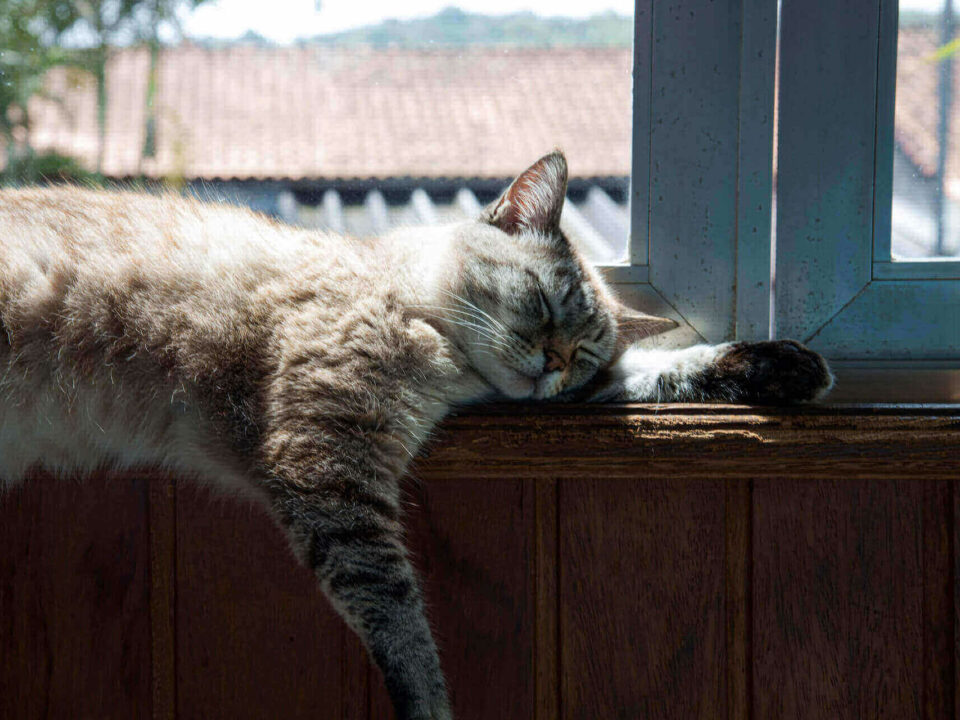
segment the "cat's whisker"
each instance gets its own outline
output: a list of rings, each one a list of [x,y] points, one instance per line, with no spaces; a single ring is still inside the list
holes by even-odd
[[[453,314],[457,317],[433,315],[435,318],[443,320],[452,325],[475,331],[479,335],[487,339],[495,346],[504,351],[515,351],[512,341],[512,332],[497,321],[485,313],[485,317],[465,309],[451,308],[433,305],[425,305],[421,304],[413,307],[442,310],[444,314]],[[447,293],[462,301],[463,299],[451,293]],[[498,327],[492,326],[491,321],[496,323]],[[496,330],[501,329],[502,334],[498,334]]]
[[[488,326],[484,326],[476,323],[471,323],[447,318],[447,321],[452,325],[473,331],[482,337],[487,339],[492,343],[504,348],[508,347],[503,338],[495,334]]]
[[[493,343],[506,347],[507,346],[501,338],[480,326],[466,323],[450,323],[452,324],[475,332],[482,337],[486,338]]]
[[[500,330],[506,332],[511,332],[506,328],[502,324],[491,318],[488,320],[482,316],[468,310],[438,306],[422,305],[418,305],[413,307],[442,310],[446,313],[453,313],[461,317],[484,324],[492,330]],[[452,320],[441,315],[432,315],[438,319]],[[497,323],[495,328],[492,323]]]
[[[441,290],[441,291],[457,301],[476,311],[488,319],[491,323],[495,325],[504,332],[510,331],[500,321],[478,307],[473,303],[457,294],[447,290]]]

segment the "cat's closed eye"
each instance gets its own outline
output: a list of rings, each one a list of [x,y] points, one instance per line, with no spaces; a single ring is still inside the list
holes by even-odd
[[[541,318],[543,326],[547,329],[554,323],[554,314],[549,299],[538,281],[537,289],[541,310]]]
[[[581,345],[576,348],[575,357],[577,358],[591,363],[599,367],[606,363],[610,359],[605,359],[596,352]]]

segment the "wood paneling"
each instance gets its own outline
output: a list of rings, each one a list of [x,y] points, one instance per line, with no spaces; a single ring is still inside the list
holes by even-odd
[[[564,480],[560,487],[560,621],[562,717],[570,720],[657,718],[715,718],[725,703],[726,653],[724,598],[724,501],[722,481],[676,479],[647,481],[640,475],[632,480]]]
[[[0,716],[6,720],[41,718],[123,718],[148,717],[151,711],[151,646],[147,504],[147,485],[124,475],[90,477],[82,483],[38,474],[19,487],[0,496]]]
[[[954,615],[953,619],[954,675],[954,682],[952,692],[954,699],[954,717],[960,717],[960,489],[958,481],[955,476],[952,482],[952,488],[953,498],[952,535],[953,584],[953,603]],[[940,629],[944,634],[949,635],[949,626]]]
[[[341,675],[346,629],[320,592],[311,572],[294,562],[281,533],[258,505],[227,498],[211,498],[207,493],[181,484],[176,495],[176,629],[177,717],[186,719],[292,717],[342,718],[345,680]]]
[[[532,481],[534,486],[535,520],[535,645],[534,649],[535,671],[535,709],[534,720],[552,720],[559,717],[561,696],[560,692],[559,657],[560,642],[559,627],[559,547],[558,524],[559,514],[558,491],[559,482],[551,477]]]
[[[960,645],[957,641],[960,636],[948,631],[955,620],[955,591],[952,580],[952,569],[955,547],[951,531],[954,526],[953,509],[954,483],[948,479],[931,479],[923,483],[922,514],[923,610],[923,698],[922,717],[927,720],[951,716],[956,690],[954,654]]]
[[[752,481],[744,478],[724,478],[724,519],[725,547],[724,551],[726,686],[727,699],[726,706],[728,720],[740,720],[750,717],[752,698],[752,649],[751,604],[752,511],[751,507]]]
[[[912,479],[894,480],[785,479],[775,478],[756,481],[754,489],[754,558],[753,581],[754,687],[764,689],[755,696],[757,717],[798,718],[896,718],[919,717],[924,698],[924,605],[923,484]],[[940,523],[944,515],[927,519]]]
[[[749,702],[747,587],[749,527],[749,482],[687,478],[679,471],[673,479],[564,480],[560,489],[560,587],[562,668],[561,693],[564,718],[617,717],[744,718]]]
[[[150,595],[152,670],[152,720],[173,720],[176,716],[176,627],[175,623],[176,583],[175,561],[176,557],[176,483],[174,479],[157,474],[146,479],[149,485],[150,575]]]
[[[506,407],[479,410],[448,421],[407,487],[407,524],[459,720],[475,718],[810,717],[953,717],[957,706],[960,510],[956,479],[960,458],[960,413],[943,407],[848,407],[789,410],[710,406]],[[76,482],[39,477],[0,498],[0,716],[206,718],[315,717],[356,720],[391,717],[382,683],[355,636],[340,622],[261,508],[156,474],[113,475]]]
[[[446,672],[456,719],[463,720],[494,718],[532,718],[534,714],[534,579],[533,572],[535,500],[532,483],[507,478],[477,482],[450,476],[449,472],[469,477],[469,468],[432,464],[419,474],[421,481],[408,485],[409,540],[423,581],[432,625]],[[392,717],[379,673],[374,675],[371,717]]]

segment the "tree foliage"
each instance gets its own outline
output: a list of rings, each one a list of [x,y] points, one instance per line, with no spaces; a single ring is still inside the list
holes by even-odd
[[[69,0],[0,0],[0,139],[6,147],[8,165],[28,153],[30,124],[28,102],[31,97],[43,93],[43,77],[48,69],[67,60],[67,53],[57,44],[61,34],[77,20],[73,5]]]
[[[101,171],[105,141],[107,103],[107,64],[115,48],[144,42],[151,46],[151,82],[145,102],[148,107],[148,125],[152,120],[152,106],[159,46],[159,30],[164,24],[178,33],[177,10],[181,7],[195,7],[205,0],[0,0],[0,138],[7,149],[7,169],[27,167],[34,156],[30,149],[28,101],[31,97],[45,94],[44,75],[54,65],[70,65],[90,73],[96,82],[98,131],[97,173]]]

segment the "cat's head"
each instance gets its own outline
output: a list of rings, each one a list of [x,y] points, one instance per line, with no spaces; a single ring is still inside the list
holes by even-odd
[[[616,300],[599,276],[559,228],[567,184],[567,164],[562,152],[556,151],[538,160],[515,180],[499,199],[484,210],[478,221],[461,226],[456,239],[457,272],[451,274],[443,291],[451,328],[474,368],[492,385],[507,397],[543,399],[585,384],[601,368],[610,364],[634,341],[676,327],[676,322],[631,310]]]

